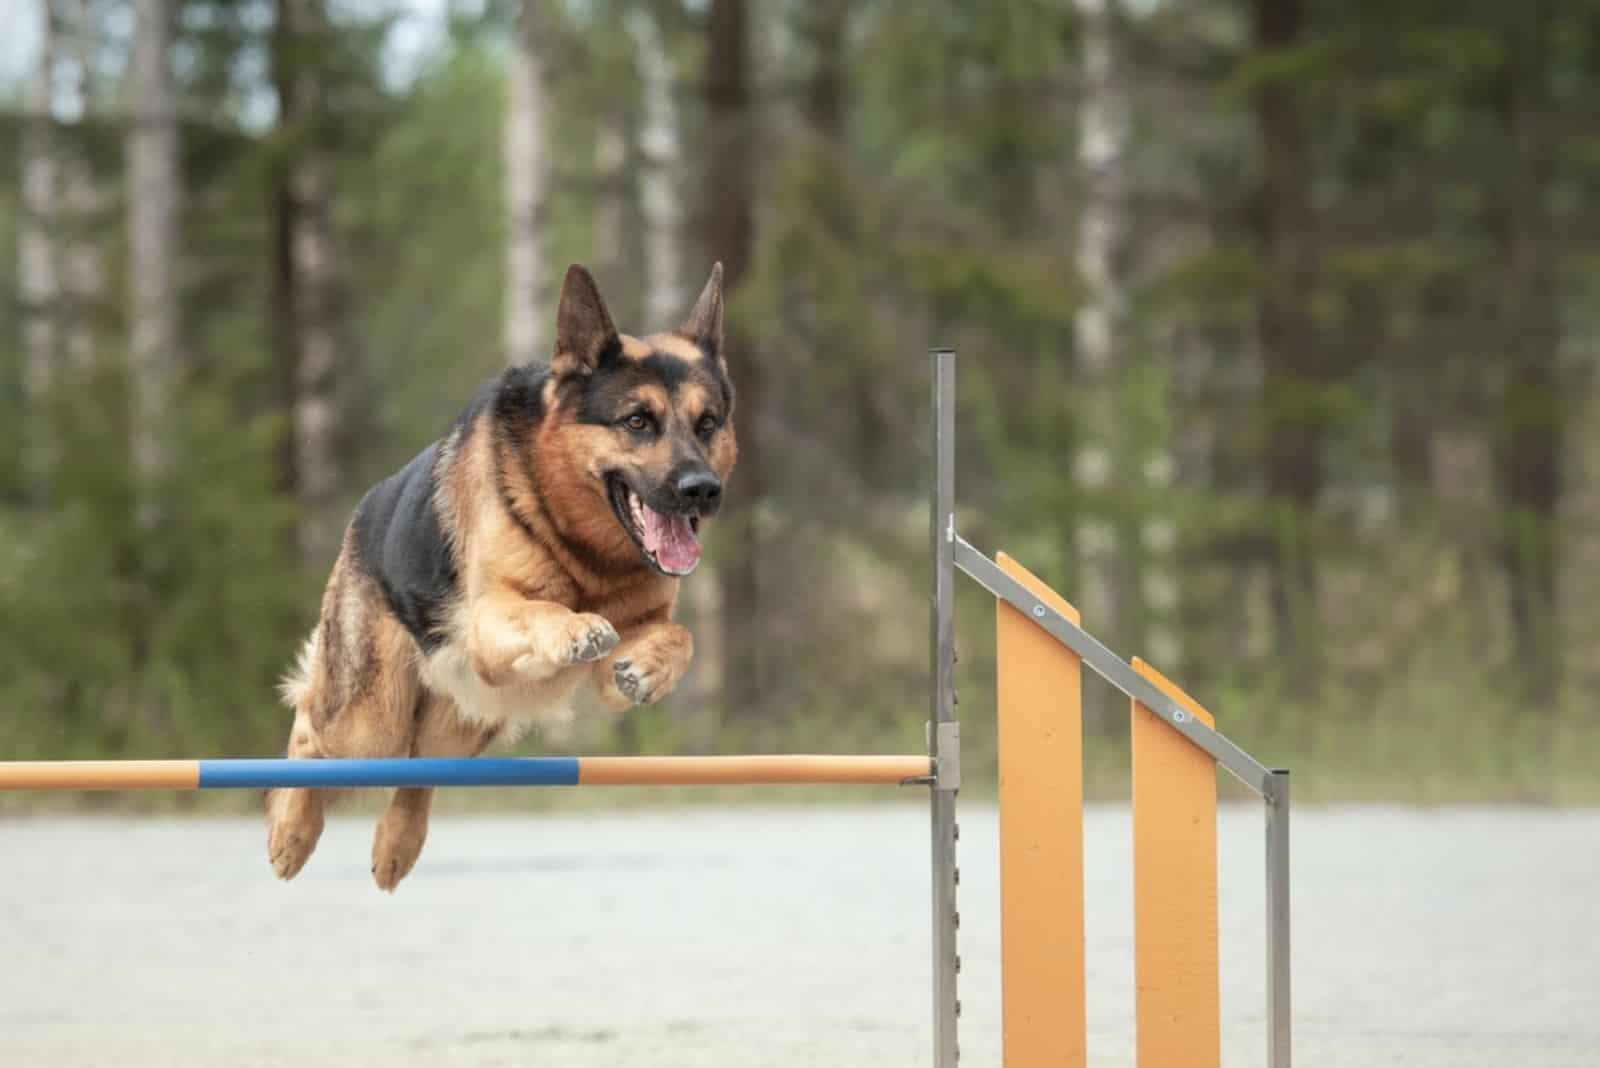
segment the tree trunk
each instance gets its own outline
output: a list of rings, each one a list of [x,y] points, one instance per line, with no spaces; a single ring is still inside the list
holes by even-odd
[[[67,367],[79,378],[90,374],[97,365],[98,329],[107,316],[107,269],[101,237],[113,197],[95,172],[90,140],[93,135],[93,119],[102,100],[94,61],[99,30],[84,0],[55,0],[59,8],[56,17],[71,44],[68,82],[77,101],[79,116],[71,149],[59,155],[61,190],[56,230],[60,244],[60,292],[64,306],[59,320]]]
[[[1078,119],[1078,161],[1084,190],[1074,256],[1083,296],[1074,316],[1075,351],[1078,368],[1078,444],[1072,472],[1081,498],[1072,538],[1079,565],[1082,610],[1090,625],[1113,641],[1132,640],[1123,630],[1131,614],[1125,604],[1125,571],[1130,561],[1119,544],[1117,505],[1129,488],[1117,485],[1127,450],[1119,447],[1124,414],[1119,402],[1127,302],[1123,268],[1127,250],[1126,185],[1125,163],[1129,120],[1127,90],[1115,43],[1117,0],[1077,0],[1084,76]],[[1107,709],[1097,708],[1092,718],[1103,725]]]
[[[627,184],[628,150],[625,117],[618,108],[611,108],[597,118],[594,161],[597,196],[593,220],[592,267],[603,285],[619,286],[627,264],[626,230],[628,209]]]
[[[766,377],[761,361],[753,357],[747,345],[749,336],[736,315],[729,320],[725,344],[731,374],[736,385],[740,456],[728,507],[719,523],[724,550],[719,570],[724,658],[724,702],[729,718],[749,725],[760,721],[768,676],[762,633],[770,626],[762,595],[760,514],[769,488]],[[734,295],[750,264],[754,239],[753,195],[754,191],[753,107],[748,79],[750,33],[744,0],[712,0],[707,23],[709,36],[703,81],[706,107],[702,224],[705,261],[723,261],[725,292]]]
[[[1436,429],[1428,403],[1429,396],[1426,376],[1402,365],[1391,377],[1388,393],[1389,453],[1398,504],[1397,515],[1406,515],[1410,510],[1407,506],[1412,499],[1431,500],[1435,494],[1434,450],[1436,443]]]
[[[1508,578],[1515,665],[1531,700],[1549,700],[1558,688],[1560,667],[1557,601],[1557,512],[1561,498],[1559,459],[1563,438],[1565,409],[1557,361],[1560,329],[1556,300],[1557,283],[1547,202],[1554,160],[1547,125],[1551,111],[1547,40],[1550,29],[1550,6],[1541,0],[1506,9],[1512,23],[1507,34],[1509,56],[1502,83],[1501,111],[1508,171],[1502,184],[1500,219],[1504,338],[1498,350],[1506,355],[1510,371],[1500,399],[1496,455],[1503,514],[1506,518],[1503,551]]]
[[[130,383],[133,400],[131,449],[140,484],[142,520],[147,522],[154,516],[154,485],[166,467],[168,452],[165,429],[172,419],[177,365],[177,298],[174,261],[177,255],[179,186],[178,135],[170,57],[174,14],[170,0],[137,0],[131,75],[134,118],[127,135],[130,316],[131,320]]]
[[[301,558],[309,568],[329,565],[337,552],[344,524],[334,508],[339,481],[336,341],[334,315],[334,255],[331,232],[329,167],[321,143],[325,104],[320,62],[329,27],[320,0],[278,0],[276,76],[282,132],[288,149],[279,200],[282,213],[279,282],[283,289],[279,304],[288,317],[283,337],[290,416],[289,482],[298,507],[296,538]]]
[[[1271,517],[1271,600],[1278,651],[1310,670],[1316,661],[1317,568],[1312,535],[1313,516],[1324,482],[1323,458],[1327,377],[1320,362],[1309,311],[1316,279],[1301,93],[1292,76],[1269,79],[1258,91],[1256,108],[1263,163],[1260,286],[1258,336],[1264,367],[1263,415],[1266,426],[1266,488]],[[1302,45],[1304,32],[1302,0],[1256,0],[1256,46],[1266,56]]]
[[[676,323],[688,308],[694,295],[684,283],[685,267],[681,248],[682,230],[679,205],[678,170],[681,165],[679,117],[665,42],[651,17],[643,12],[635,12],[628,23],[638,52],[644,102],[643,120],[638,145],[642,156],[641,200],[645,229],[646,269],[646,329],[661,329]]]
[[[507,245],[504,336],[507,362],[514,364],[548,358],[553,327],[546,267],[545,228],[548,190],[547,126],[549,120],[545,76],[546,23],[536,0],[523,0],[518,16],[508,78],[503,143],[507,221]]]
[[[48,417],[48,406],[58,355],[59,278],[56,239],[59,174],[52,96],[53,75],[57,61],[57,29],[52,3],[42,2],[38,63],[25,92],[27,123],[20,145],[22,214],[19,220],[18,273],[22,315],[23,383],[28,425],[24,432],[25,472],[33,492],[41,494],[47,491],[54,450],[52,421]]]
[[[628,14],[627,27],[633,41],[642,88],[643,110],[637,136],[645,283],[643,327],[647,330],[667,329],[680,322],[694,301],[693,281],[685,279],[699,270],[686,265],[681,201],[682,129],[668,46],[653,14],[637,9]],[[701,713],[712,709],[717,686],[725,673],[716,567],[708,560],[701,565],[701,574],[681,586],[678,615],[695,635],[695,666],[679,686],[679,707],[690,709],[707,745],[715,738],[716,721]]]
[[[804,8],[804,33],[809,40],[813,58],[813,65],[806,91],[806,108],[813,129],[827,138],[837,137],[842,131],[843,107],[847,76],[845,43],[850,5],[849,0],[817,0]]]

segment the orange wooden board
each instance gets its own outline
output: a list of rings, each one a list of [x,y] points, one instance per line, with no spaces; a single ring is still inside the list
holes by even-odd
[[[1081,1068],[1085,1063],[1084,899],[1082,781],[1081,661],[1025,615],[1003,602],[997,602],[997,681],[1001,878],[1003,1060],[1007,1068]],[[1077,622],[1079,612],[1014,560],[1000,553],[997,564],[1045,602]]]
[[[1217,1068],[1220,1062],[1217,875],[1217,769],[1212,759],[1144,706],[1133,701],[1131,712],[1137,1062],[1142,1068]],[[1152,667],[1135,658],[1133,668],[1204,723],[1214,725],[1211,715]]]

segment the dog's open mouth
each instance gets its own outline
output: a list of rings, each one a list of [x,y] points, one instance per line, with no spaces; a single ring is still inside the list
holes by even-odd
[[[608,478],[609,497],[618,519],[652,567],[669,576],[680,577],[691,573],[700,561],[701,549],[697,536],[700,519],[698,515],[663,513],[652,508],[619,476],[613,475]]]

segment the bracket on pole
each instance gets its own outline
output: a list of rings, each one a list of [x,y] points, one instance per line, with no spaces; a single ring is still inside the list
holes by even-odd
[[[929,725],[934,733],[936,759],[932,787],[937,790],[957,791],[961,785],[960,722],[949,721]]]

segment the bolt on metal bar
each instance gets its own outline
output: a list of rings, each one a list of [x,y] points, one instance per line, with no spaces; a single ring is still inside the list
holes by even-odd
[[[930,542],[931,570],[930,638],[932,682],[932,701],[928,734],[936,781],[931,791],[933,992],[935,1068],[957,1068],[958,1052],[957,930],[956,794],[959,772],[959,734],[955,726],[953,601],[955,352],[947,348],[930,351],[932,378],[933,470],[930,500]]]
[[[1085,663],[1124,694],[1140,702],[1264,798],[1269,787],[1269,770],[1221,733],[1205,725],[1142,676],[1096,638],[1032,594],[993,561],[952,531],[954,564],[989,591],[1031,617],[1035,623],[1080,656]]]
[[[1292,1052],[1291,1032],[1290,885],[1290,788],[1288,771],[1274,769],[1269,774],[1269,789],[1265,796],[1267,937],[1266,941],[1268,1049],[1268,1068],[1291,1068]]]

